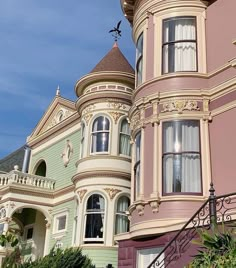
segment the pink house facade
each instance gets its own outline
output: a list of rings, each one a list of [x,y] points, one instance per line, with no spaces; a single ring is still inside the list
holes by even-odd
[[[121,0],[121,6],[125,16],[131,24],[133,32],[133,38],[136,45],[135,88],[133,92],[133,100],[129,115],[131,131],[132,154],[131,189],[131,206],[129,207],[130,231],[125,234],[117,235],[116,238],[119,242],[119,254],[118,265],[122,268],[141,268],[149,265],[166,244],[208,198],[210,183],[213,182],[217,195],[230,193],[236,191],[235,177],[236,126],[235,122],[236,112],[236,33],[235,0],[218,0],[214,1],[186,0],[173,1],[169,0]],[[173,267],[180,268],[189,263],[191,253],[187,252],[185,256]]]

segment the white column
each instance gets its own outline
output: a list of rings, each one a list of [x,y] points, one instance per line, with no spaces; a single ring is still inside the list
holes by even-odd
[[[141,132],[141,148],[140,152],[141,150],[140,161],[140,192],[139,199],[144,199],[144,149],[145,135],[145,131],[144,127],[142,127]]]
[[[153,198],[158,196],[158,179],[159,179],[158,175],[158,171],[160,167],[158,161],[158,150],[159,146],[158,137],[158,124],[156,121],[154,124],[154,142],[153,147],[154,145],[153,156],[153,191],[151,195]]]
[[[44,256],[48,254],[49,252],[50,235],[51,231],[51,223],[49,222],[47,222],[46,227],[45,241],[44,246],[44,254],[43,254]]]
[[[132,150],[131,153],[131,159],[132,157],[131,162],[131,205],[134,202],[135,198],[134,190],[135,188],[134,173],[135,156],[135,144],[133,139],[131,137],[131,141],[130,142],[132,147],[131,150]]]

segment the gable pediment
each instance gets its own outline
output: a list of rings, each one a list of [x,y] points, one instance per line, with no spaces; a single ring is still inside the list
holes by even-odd
[[[67,118],[71,117],[73,114],[77,113],[74,102],[61,97],[62,96],[56,96],[46,111],[34,130],[28,139],[29,141],[43,134],[49,130],[54,128],[56,126],[61,125],[65,122]]]

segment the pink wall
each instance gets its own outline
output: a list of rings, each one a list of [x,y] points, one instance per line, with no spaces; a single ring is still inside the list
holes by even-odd
[[[210,123],[210,142],[211,150],[212,172],[212,176],[217,195],[230,193],[236,191],[236,159],[235,155],[236,151],[236,109],[233,109],[224,113],[214,117],[212,123]]]
[[[207,42],[207,59],[208,71],[211,71],[227,63],[231,59],[236,56],[236,46],[232,44],[232,41],[236,39],[236,18],[235,14],[236,8],[236,0],[218,0],[207,8],[206,32]]]

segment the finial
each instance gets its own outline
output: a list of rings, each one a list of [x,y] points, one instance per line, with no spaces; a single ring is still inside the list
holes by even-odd
[[[114,38],[114,40],[116,43],[121,36],[121,30],[119,28],[121,23],[121,19],[117,24],[117,26],[113,28],[113,29],[108,32],[113,34],[112,35]]]
[[[60,89],[59,84],[56,91],[56,96],[60,96]]]

